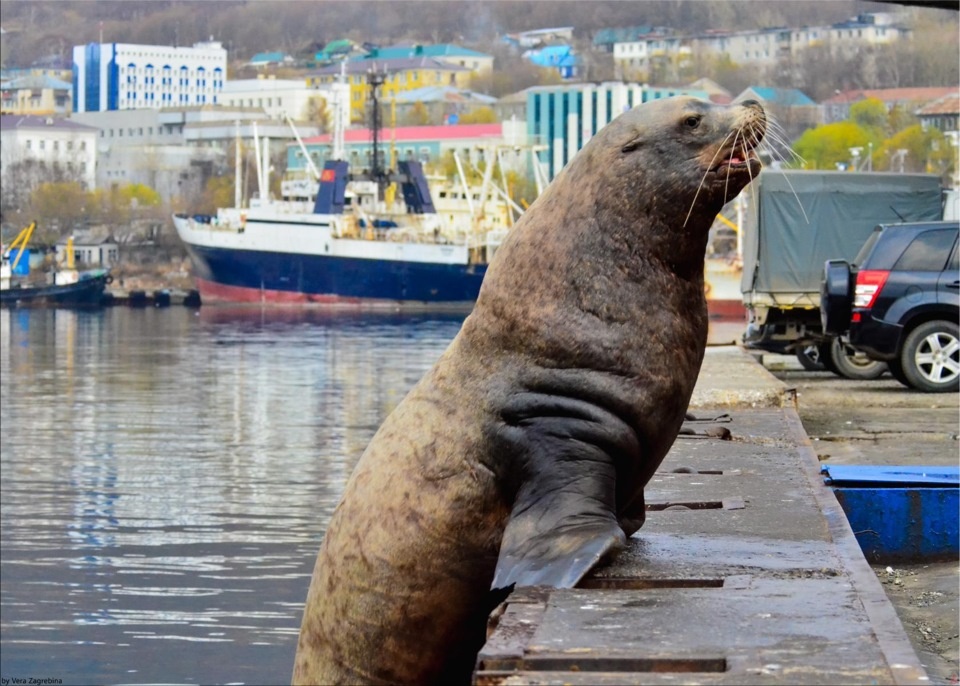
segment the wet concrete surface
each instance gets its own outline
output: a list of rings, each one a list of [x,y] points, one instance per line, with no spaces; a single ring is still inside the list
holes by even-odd
[[[765,354],[762,364],[788,388],[796,390],[798,414],[822,464],[891,465],[956,465],[958,461],[960,422],[960,396],[956,393],[930,394],[909,390],[887,374],[876,380],[860,381],[845,379],[828,372],[808,372],[792,357]],[[872,565],[878,578],[896,610],[907,634],[934,684],[958,684],[960,671],[960,566],[956,560],[923,564]]]

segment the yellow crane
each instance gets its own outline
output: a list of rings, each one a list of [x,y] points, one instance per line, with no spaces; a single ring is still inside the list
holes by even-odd
[[[29,225],[21,230],[8,247],[7,252],[7,256],[13,249],[18,248],[17,255],[11,266],[12,270],[16,268],[20,260],[36,226],[36,221],[29,223]]]

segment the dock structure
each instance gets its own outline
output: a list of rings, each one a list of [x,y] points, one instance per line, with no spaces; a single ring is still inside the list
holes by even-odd
[[[730,440],[718,439],[725,432],[707,431],[680,437],[646,489],[647,521],[621,554],[592,573],[574,589],[516,589],[491,617],[487,641],[478,658],[473,682],[481,686],[535,684],[920,684],[930,683],[893,607],[861,550],[841,506],[823,478],[816,455],[797,415],[794,395],[745,352],[729,347],[708,350],[691,408],[703,428],[720,425],[730,430]]]
[[[141,289],[109,289],[104,292],[103,299],[103,304],[109,306],[148,307],[160,307],[177,306],[198,307],[202,304],[198,291],[194,290],[187,291],[164,289],[147,290]]]

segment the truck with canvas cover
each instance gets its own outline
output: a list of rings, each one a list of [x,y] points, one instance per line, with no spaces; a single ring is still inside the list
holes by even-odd
[[[741,290],[749,321],[743,339],[747,348],[783,354],[796,354],[806,368],[825,368],[851,378],[874,378],[884,372],[885,364],[867,359],[844,344],[843,340],[824,335],[820,319],[820,291],[825,261],[832,259],[852,260],[878,224],[940,220],[943,215],[943,191],[939,176],[928,174],[782,170],[770,169],[762,172],[749,191],[752,202],[742,229],[743,263]]]

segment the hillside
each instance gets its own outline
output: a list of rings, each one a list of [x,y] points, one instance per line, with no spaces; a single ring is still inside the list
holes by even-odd
[[[457,0],[435,1],[383,0],[300,2],[235,1],[203,2],[175,2],[168,0],[125,0],[118,2],[50,2],[43,0],[7,0],[0,4],[0,20],[5,31],[3,51],[4,66],[25,66],[42,57],[56,54],[69,61],[71,46],[100,40],[152,44],[187,45],[211,37],[224,43],[233,59],[246,59],[258,52],[272,50],[310,54],[328,41],[343,38],[386,44],[399,41],[456,42],[482,48],[506,33],[553,26],[575,26],[577,38],[589,39],[598,28],[637,25],[668,26],[684,30],[739,29],[838,22],[863,11],[889,11],[891,6],[851,0],[815,1],[723,1],[707,2],[667,0],[589,2]]]

